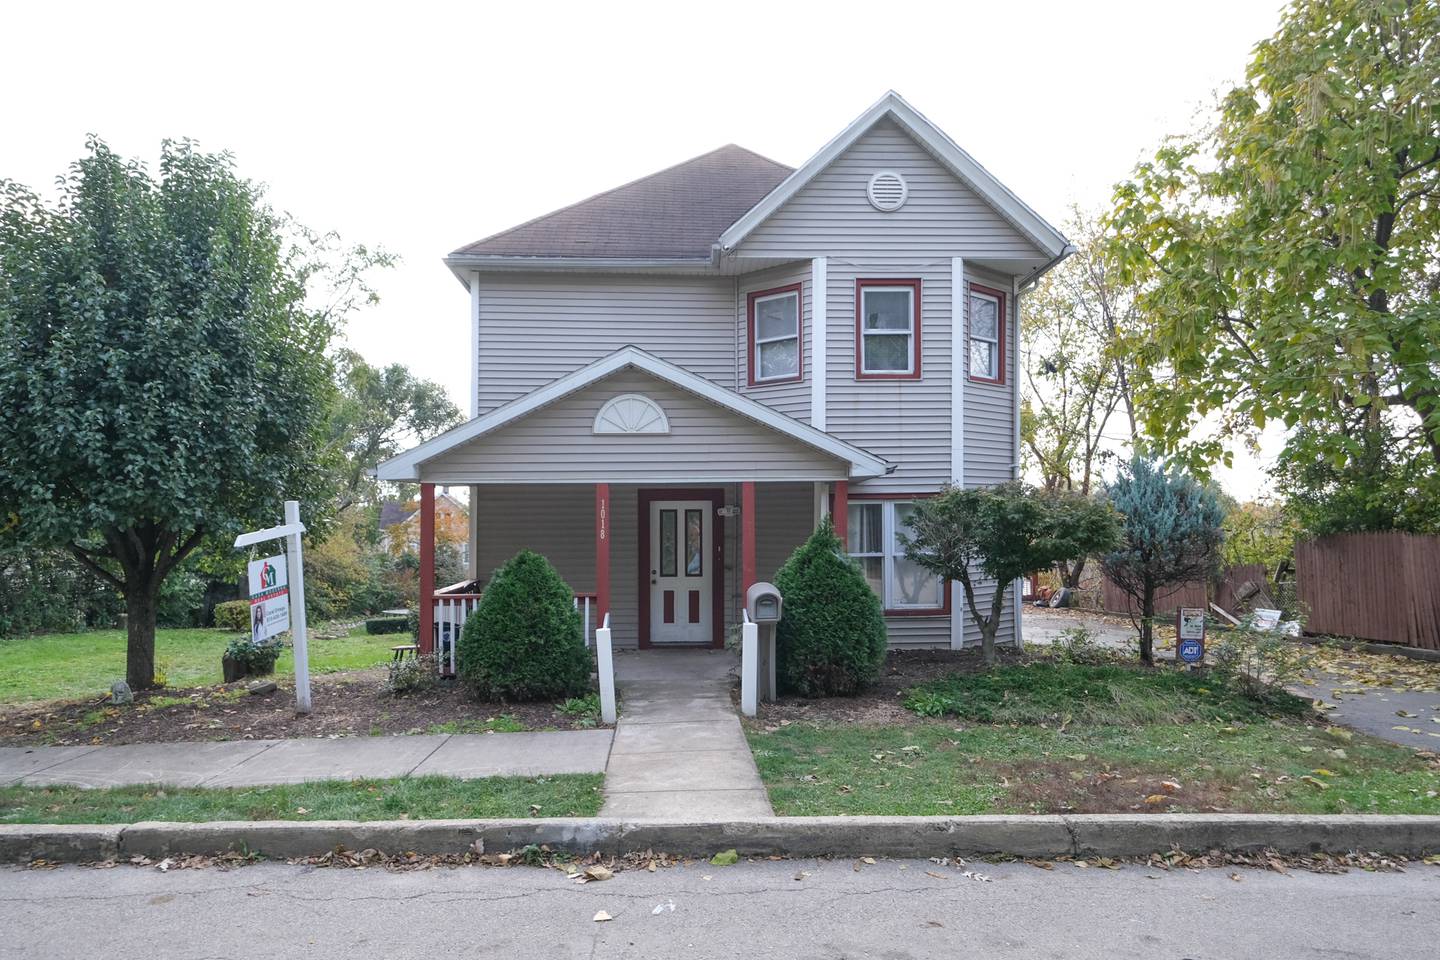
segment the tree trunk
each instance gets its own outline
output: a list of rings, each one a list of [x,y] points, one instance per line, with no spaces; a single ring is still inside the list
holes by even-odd
[[[1153,666],[1153,627],[1155,607],[1155,590],[1153,586],[1147,585],[1144,590],[1142,601],[1142,616],[1140,628],[1140,657],[1143,663],[1148,666]]]
[[[132,584],[126,593],[127,627],[126,678],[131,690],[141,690],[155,687],[155,641],[158,585]]]
[[[1087,563],[1087,558],[1081,557],[1075,561],[1073,567],[1067,561],[1061,561],[1062,585],[1072,590],[1078,589]]]

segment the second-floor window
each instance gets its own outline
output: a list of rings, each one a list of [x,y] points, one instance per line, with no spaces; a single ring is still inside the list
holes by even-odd
[[[997,291],[971,284],[969,300],[970,323],[969,334],[969,376],[973,380],[1000,384],[1004,382],[1005,331],[1004,316],[1004,295]]]
[[[921,285],[919,280],[858,280],[856,286],[857,321],[856,328],[856,379],[918,379],[920,375],[921,352],[920,341],[920,301]]]
[[[801,284],[751,293],[749,297],[750,381],[752,385],[801,380],[801,347],[800,330]]]

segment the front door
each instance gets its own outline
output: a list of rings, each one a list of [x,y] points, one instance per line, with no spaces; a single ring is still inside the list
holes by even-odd
[[[713,579],[716,575],[713,549],[713,504],[708,500],[652,500],[649,505],[649,626],[651,643],[710,645],[713,635]]]

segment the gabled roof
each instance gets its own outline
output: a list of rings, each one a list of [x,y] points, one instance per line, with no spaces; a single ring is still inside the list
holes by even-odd
[[[668,259],[710,259],[712,248],[721,232],[789,175],[793,169],[731,144],[457,249],[446,259],[452,262],[482,257],[546,257]]]
[[[1065,237],[1030,208],[936,126],[912,107],[894,91],[890,91],[719,235],[719,246],[725,251],[733,250],[758,226],[773,214],[877,123],[887,116],[913,137],[940,162],[985,200],[1042,251],[1052,257],[1059,257],[1072,249]]]
[[[379,465],[376,476],[387,481],[418,481],[421,464],[494,431],[626,368],[635,368],[806,445],[850,464],[850,477],[860,480],[888,474],[894,467],[883,459],[779,412],[766,405],[719,386],[706,379],[634,346],[623,347],[592,363],[413,448]]]

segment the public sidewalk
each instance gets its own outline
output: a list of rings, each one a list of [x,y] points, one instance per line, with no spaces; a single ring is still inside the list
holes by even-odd
[[[139,744],[114,746],[0,747],[0,786],[35,786],[64,785],[93,788],[148,784],[182,787],[237,787],[298,783],[308,781],[435,775],[471,779],[494,776],[532,776],[571,773],[603,773],[614,734],[609,729],[526,733],[433,735]]]
[[[603,817],[705,820],[770,817],[774,814],[730,697],[731,671],[737,661],[733,652],[720,650],[650,650],[616,655],[615,661],[620,713],[606,774]]]

